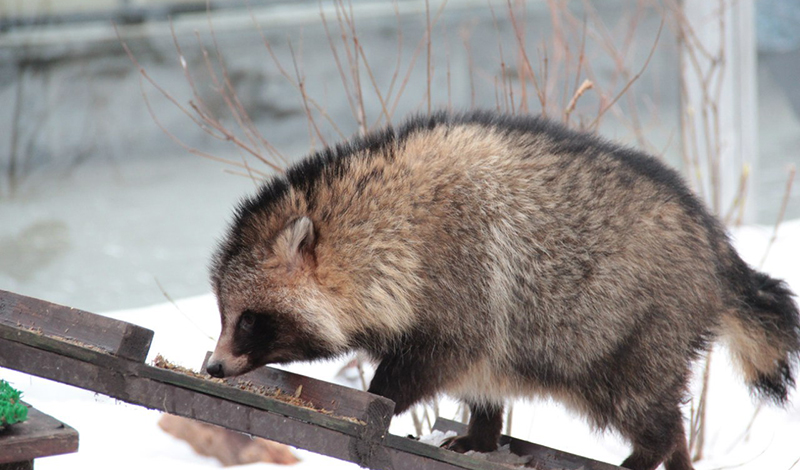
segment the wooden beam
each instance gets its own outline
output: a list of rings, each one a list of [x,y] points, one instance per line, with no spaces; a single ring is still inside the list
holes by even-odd
[[[624,470],[622,467],[590,459],[511,437],[506,435],[502,435],[499,442],[500,446],[509,445],[511,453],[523,457],[530,457],[530,462],[524,466],[544,470]],[[453,431],[460,435],[466,434],[468,425],[439,417],[434,424],[434,429],[443,432]]]
[[[358,423],[327,415],[209,380],[205,380],[91,351],[83,351],[80,359],[67,356],[76,345],[68,344],[50,344],[51,338],[24,338],[14,335],[19,341],[7,339],[6,327],[0,325],[0,366],[17,370],[107,395],[126,402],[213,424],[319,453],[377,470],[411,470],[415,469],[448,470],[462,469],[477,470],[508,470],[504,466],[483,461],[401,437],[389,435],[385,429],[369,428],[366,423]],[[36,347],[25,343],[29,339],[37,340]],[[85,359],[92,354],[97,355],[92,362]]]
[[[370,442],[363,442],[361,437],[368,438],[370,434],[365,426],[297,407],[221,384],[208,383],[231,390],[233,396],[224,398],[185,387],[191,378],[166,370],[153,371],[153,367],[111,357],[101,365],[70,357],[18,342],[0,339],[0,365],[17,370],[107,395],[126,402],[222,426],[291,445],[301,446],[313,451],[362,464],[370,462]],[[242,394],[253,395],[248,399],[241,400]],[[172,383],[162,381],[171,379]]]
[[[17,329],[0,324],[0,339],[9,340],[0,344],[0,365],[101,393],[126,401],[137,403],[142,392],[137,387],[140,379],[148,379],[180,387],[184,389],[236,402],[289,417],[314,423],[319,426],[356,436],[365,434],[366,424],[349,417],[341,417],[288,403],[254,391],[249,391],[214,380],[195,377],[178,372],[123,359],[28,331]],[[28,346],[31,357],[39,357],[42,361],[28,363],[29,358],[15,344]],[[50,353],[43,356],[38,351]],[[385,428],[376,433],[385,433]],[[60,364],[69,364],[62,368]]]
[[[338,416],[353,417],[377,428],[388,429],[394,410],[394,402],[386,398],[363,391],[307,377],[271,367],[265,366],[238,377],[225,380],[231,385],[236,386],[243,382],[262,387],[276,388],[310,403],[316,408],[327,410]],[[211,352],[207,352],[200,371],[205,371]]]
[[[28,419],[22,423],[10,426],[0,434],[0,464],[30,461],[37,458],[69,453],[77,451],[79,442],[78,432],[74,429],[28,405]]]
[[[29,330],[47,336],[97,349],[110,354],[142,363],[146,358],[153,336],[153,331],[138,326],[87,312],[0,290],[0,324]]]

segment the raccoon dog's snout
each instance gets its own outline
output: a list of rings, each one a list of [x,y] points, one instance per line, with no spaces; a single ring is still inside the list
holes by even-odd
[[[221,378],[225,377],[224,369],[222,364],[218,362],[213,362],[209,361],[206,370],[209,375],[216,378]]]

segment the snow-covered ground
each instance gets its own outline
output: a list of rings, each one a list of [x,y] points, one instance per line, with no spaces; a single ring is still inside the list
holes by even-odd
[[[165,434],[156,425],[160,413],[119,402],[93,393],[8,370],[0,369],[0,375],[24,392],[24,398],[38,408],[75,427],[80,433],[80,449],[78,453],[37,460],[38,469],[67,469],[106,468],[110,465],[117,469],[164,468],[183,470],[219,467],[218,461],[196,455],[188,445]],[[726,468],[751,469],[800,469],[800,393],[794,392],[791,402],[785,409],[764,405],[746,433],[757,407],[731,366],[724,350],[718,349],[713,357],[709,401],[705,458],[696,464],[697,470]],[[111,317],[138,324],[156,331],[150,358],[159,352],[174,362],[198,369],[206,351],[213,348],[219,320],[213,296],[206,295],[140,309],[107,313]],[[628,453],[628,446],[614,433],[601,434],[593,431],[579,418],[552,401],[515,402],[511,435],[516,437],[612,463],[620,463]],[[800,219],[782,225],[762,269],[772,276],[785,279],[796,292],[800,292]],[[745,227],[734,231],[734,241],[744,259],[754,266],[759,266],[772,233],[772,227]],[[347,360],[334,363],[295,364],[289,370],[326,380],[333,380]],[[351,464],[300,450],[295,451],[301,461],[295,469],[338,468],[358,468]],[[391,431],[401,436],[414,432],[410,415],[406,414],[393,420]],[[457,404],[446,400],[441,405],[442,417],[456,418]],[[254,463],[247,468],[262,469],[278,466]]]

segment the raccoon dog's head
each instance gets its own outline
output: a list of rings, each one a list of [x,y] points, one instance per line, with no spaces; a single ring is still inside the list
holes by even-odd
[[[211,376],[224,377],[239,375],[269,363],[281,363],[330,357],[345,351],[347,342],[331,314],[332,307],[321,290],[316,277],[316,247],[318,238],[312,219],[303,215],[277,218],[257,213],[245,213],[240,215],[215,257],[212,269],[212,280],[222,321],[222,329],[216,348],[208,363],[207,371]]]

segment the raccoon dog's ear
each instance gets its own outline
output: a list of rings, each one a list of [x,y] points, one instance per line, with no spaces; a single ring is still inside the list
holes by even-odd
[[[289,269],[294,269],[313,258],[315,243],[314,225],[310,218],[306,216],[302,216],[289,222],[283,230],[278,235],[275,240],[274,249],[275,253],[283,260]]]

